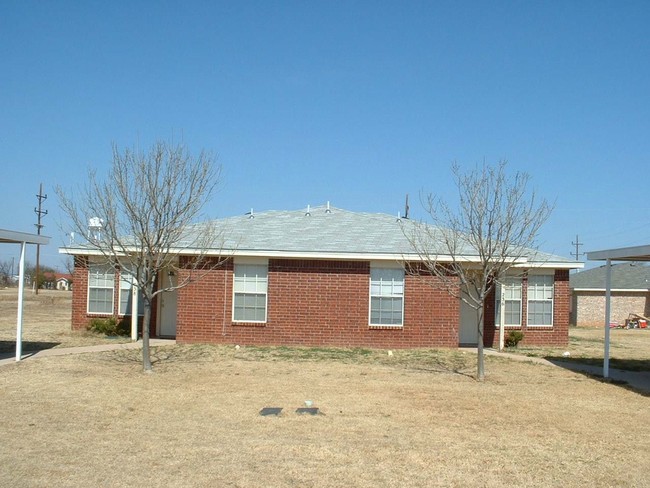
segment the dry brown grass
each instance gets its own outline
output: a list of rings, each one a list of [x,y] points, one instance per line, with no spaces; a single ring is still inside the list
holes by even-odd
[[[517,347],[514,351],[523,354],[567,361],[571,361],[597,365],[602,365],[604,354],[604,328],[584,327],[570,327],[569,347],[559,348],[529,347]],[[610,329],[610,367],[634,371],[650,371],[650,329]],[[571,356],[567,359],[561,355],[567,350]]]
[[[40,290],[37,296],[31,291],[26,291],[24,295],[23,320],[23,348],[25,352],[56,347],[60,348],[119,342],[127,342],[129,339],[109,339],[104,336],[84,331],[72,331],[70,326],[71,312],[71,292],[52,290]],[[0,353],[15,353],[17,303],[17,288],[0,289]]]
[[[650,424],[647,420],[648,398],[617,385],[604,383],[563,369],[486,357],[487,381],[481,384],[474,381],[475,355],[452,350],[395,351],[390,357],[384,351],[329,349],[172,346],[154,350],[154,374],[142,374],[138,350],[43,358],[0,366],[0,403],[3,413],[0,435],[0,486],[50,487],[91,486],[120,487],[299,487],[548,486],[649,486],[644,463],[650,447]],[[323,415],[299,416],[293,411],[311,399]],[[266,406],[285,407],[281,417],[260,417],[259,410]]]

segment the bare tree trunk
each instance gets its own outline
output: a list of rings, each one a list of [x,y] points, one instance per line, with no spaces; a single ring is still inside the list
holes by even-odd
[[[485,377],[484,354],[484,346],[483,331],[484,327],[481,318],[478,327],[478,332],[477,355],[477,380],[483,382]]]

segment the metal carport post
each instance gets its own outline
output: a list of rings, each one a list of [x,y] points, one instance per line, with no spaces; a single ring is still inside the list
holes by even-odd
[[[603,378],[609,378],[609,359],[610,337],[611,299],[611,261],[650,261],[650,245],[632,247],[613,249],[599,251],[587,252],[587,260],[606,261],[606,281],[605,324],[605,339],[603,369]]]
[[[24,278],[25,254],[27,244],[48,245],[51,238],[39,235],[0,229],[0,243],[6,243],[21,244],[21,250],[19,264],[19,279],[18,300],[17,321],[16,344],[16,361],[20,361],[22,354],[22,328],[23,310]]]

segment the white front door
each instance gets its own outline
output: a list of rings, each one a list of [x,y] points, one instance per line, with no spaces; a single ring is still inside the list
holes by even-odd
[[[477,315],[476,310],[471,306],[461,299],[460,310],[459,345],[471,345],[476,346],[478,343],[478,338]],[[463,296],[467,296],[467,289],[463,288],[461,292]]]
[[[177,290],[167,291],[160,294],[159,307],[159,336],[164,337],[176,337],[177,305]],[[177,282],[177,276],[165,274],[163,287],[176,286]]]

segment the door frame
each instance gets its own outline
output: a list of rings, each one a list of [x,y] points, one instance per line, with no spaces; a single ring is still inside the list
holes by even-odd
[[[158,337],[175,338],[177,329],[178,305],[178,289],[172,291],[160,293],[157,302],[157,321],[156,328]],[[163,302],[167,301],[169,303],[170,299],[175,311],[173,318],[173,330],[173,334],[165,333],[163,331],[163,326],[165,322],[165,319],[170,319],[169,314],[165,315],[163,308]],[[162,281],[165,279],[172,279],[174,285],[177,285],[177,277],[174,270],[166,269],[159,275],[159,285],[162,289]]]

